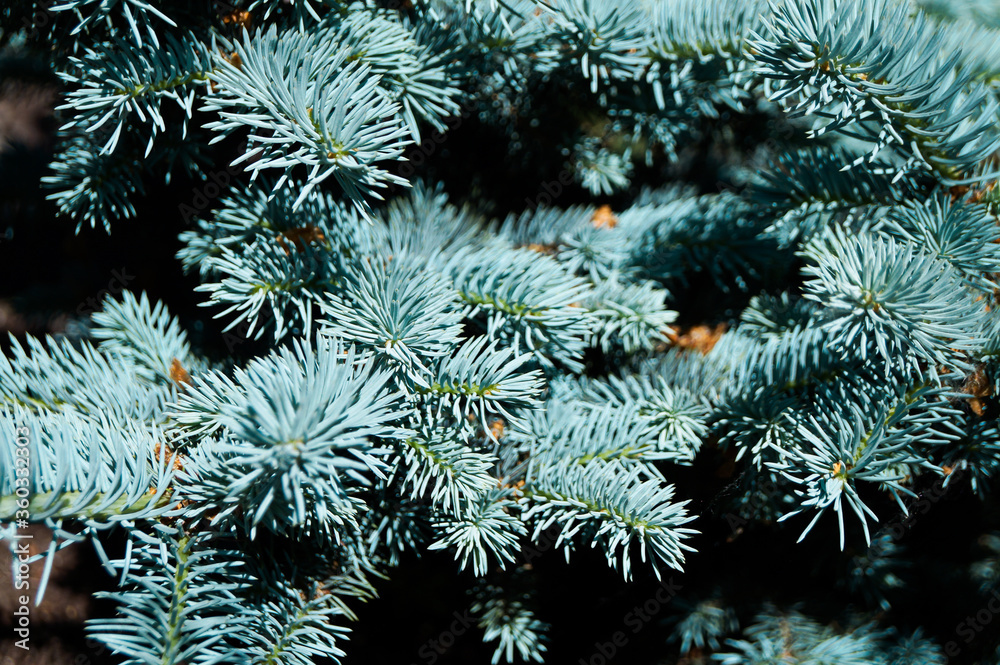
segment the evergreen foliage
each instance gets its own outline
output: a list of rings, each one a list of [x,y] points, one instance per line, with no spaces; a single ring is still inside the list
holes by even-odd
[[[930,486],[967,488],[992,508],[1000,469],[1000,227],[995,186],[1000,168],[999,24],[971,4],[944,12],[937,3],[900,0],[487,0],[193,2],[64,0],[0,8],[0,43],[8,52],[45,53],[62,84],[56,151],[44,183],[54,208],[81,228],[144,224],[136,210],[154,179],[216,190],[203,207],[181,202],[180,268],[200,281],[201,304],[261,352],[218,358],[195,345],[169,304],[127,290],[90,317],[80,338],[12,336],[0,366],[0,533],[13,549],[22,521],[45,523],[56,533],[35,598],[40,602],[58,549],[88,539],[117,578],[116,617],[91,619],[87,630],[129,664],[314,663],[350,660],[355,613],[404,562],[441,550],[459,575],[493,662],[543,661],[558,648],[527,552],[557,550],[575,567],[594,549],[622,581],[654,589],[749,530],[841,558],[838,586],[858,602],[835,616],[758,596],[747,602],[739,578],[700,569],[710,583],[673,604],[661,641],[670,663],[894,665],[947,663],[949,634],[895,620],[893,600],[916,553],[885,530],[918,514]],[[481,136],[503,145],[504,164],[533,183],[531,205],[504,197],[515,186],[477,176]],[[718,182],[679,182],[680,166],[743,130],[742,152],[720,166]],[[985,602],[1000,580],[996,523],[983,529],[982,557],[968,572]],[[731,483],[706,500],[691,474],[713,463]],[[982,635],[975,662],[996,665],[997,635]],[[110,559],[103,549],[113,528],[128,542],[122,558]],[[48,19],[29,31],[37,7]]]

